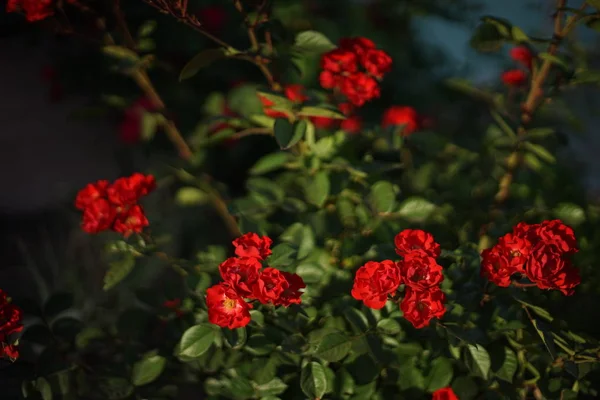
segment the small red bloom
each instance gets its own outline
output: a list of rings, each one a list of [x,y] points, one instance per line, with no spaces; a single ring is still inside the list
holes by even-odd
[[[513,69],[502,73],[501,78],[502,82],[507,86],[517,87],[518,86],[523,86],[527,81],[527,77],[526,73],[521,70],[517,69]]]
[[[361,118],[357,116],[353,116],[346,119],[342,121],[340,126],[342,130],[343,130],[348,133],[353,134],[358,133],[361,131],[362,127],[362,120]]]
[[[362,37],[354,37],[352,38],[342,38],[339,43],[339,48],[345,50],[350,51],[359,56],[362,56],[370,50],[375,49],[375,43],[369,39]]]
[[[348,99],[348,101],[354,105],[359,107],[363,105],[367,102],[380,96],[380,89],[377,81],[365,73],[359,72],[350,75],[344,78],[341,85],[340,90]]]
[[[129,177],[123,177],[116,180],[107,190],[108,196],[112,204],[120,206],[127,206],[137,203],[141,197],[146,195],[155,189],[156,185],[154,176],[150,175],[146,175],[139,173],[135,173]]]
[[[533,246],[537,245],[540,241],[554,241],[558,243],[562,251],[566,253],[576,253],[578,250],[576,239],[573,229],[557,219],[557,220],[542,221],[542,223],[532,225],[522,222],[515,226],[513,231],[517,236],[525,238],[530,241]]]
[[[321,59],[321,68],[325,71],[329,71],[336,74],[341,74],[342,72],[349,73],[357,72],[357,64],[358,60],[356,54],[351,51],[343,49],[336,49],[324,54]]]
[[[573,295],[575,287],[581,283],[581,279],[578,271],[566,257],[561,247],[561,242],[545,241],[537,244],[534,248],[531,254],[526,265],[526,271],[527,277],[541,289],[555,289],[559,290],[565,295]]]
[[[396,248],[396,253],[402,257],[417,251],[421,251],[432,257],[438,257],[441,253],[441,249],[439,244],[435,242],[433,235],[422,230],[405,229],[394,237],[394,241]]]
[[[23,330],[23,326],[21,322],[22,318],[22,312],[20,308],[9,302],[9,300],[5,292],[0,289],[0,357],[4,358],[5,357],[13,360],[19,357],[18,349],[10,342],[10,336]]]
[[[19,356],[19,352],[17,347],[15,345],[0,343],[0,358],[8,358],[12,360],[16,360]]]
[[[402,136],[407,136],[411,134],[419,128],[419,117],[416,111],[412,107],[404,106],[390,106],[384,113],[382,120],[382,127],[385,128],[392,126],[399,126],[404,125]]]
[[[398,264],[400,268],[402,279],[405,285],[409,286],[413,289],[423,291],[434,287],[440,284],[444,279],[441,266],[437,263],[435,259],[422,252],[414,252],[406,255],[402,261]]]
[[[119,213],[114,223],[113,230],[116,232],[120,233],[126,238],[132,234],[142,232],[144,228],[148,226],[149,222],[144,213],[143,208],[139,205],[134,205]]]
[[[235,248],[235,254],[240,257],[251,257],[263,260],[267,258],[272,252],[270,248],[272,244],[272,240],[266,236],[260,237],[255,233],[249,232],[236,239],[232,242]]]
[[[513,60],[520,63],[529,69],[533,68],[532,67],[533,56],[530,50],[525,46],[517,46],[519,47],[511,48],[510,55]]]
[[[221,327],[226,327],[230,329],[234,329],[246,326],[251,321],[251,317],[249,311],[252,307],[250,304],[246,303],[242,297],[237,294],[235,290],[225,283],[220,283],[207,289],[206,301],[208,308],[208,317],[210,322]]]
[[[229,258],[219,265],[219,269],[222,279],[235,289],[238,294],[244,297],[252,297],[254,287],[259,276],[260,270],[262,266],[259,260],[255,258],[241,258],[234,257]]]
[[[386,260],[381,262],[370,261],[358,269],[355,276],[354,285],[351,294],[357,300],[363,301],[366,306],[375,309],[379,309],[383,308],[389,295],[396,291],[402,282],[399,267],[392,261]]]
[[[400,305],[400,307],[404,314],[404,318],[408,320],[415,328],[419,329],[428,326],[433,318],[440,318],[445,314],[446,310],[444,305],[445,299],[444,293],[438,288],[434,288],[424,291],[418,291],[413,289],[408,285],[405,290],[404,297]]]
[[[447,387],[445,388],[439,389],[435,391],[432,395],[432,400],[459,400],[457,396],[451,387]]]
[[[363,65],[367,72],[374,76],[378,78],[382,78],[385,74],[391,71],[392,63],[392,58],[386,53],[382,50],[376,49],[370,49],[366,51],[361,59]]]
[[[84,210],[82,221],[82,228],[85,232],[93,234],[109,229],[112,226],[116,216],[116,209],[105,199],[100,198],[88,205]]]
[[[284,292],[288,287],[288,283],[286,277],[279,270],[269,267],[263,270],[254,286],[254,297],[259,300],[263,304],[267,304],[269,303],[276,304]]]
[[[310,121],[314,124],[316,128],[327,130],[335,128],[338,122],[338,120],[332,118],[324,117],[310,117]]]
[[[95,183],[91,183],[85,186],[76,196],[75,205],[77,209],[83,210],[91,204],[97,199],[106,197],[107,193],[107,189],[110,184],[107,180],[100,180]]]
[[[289,84],[284,89],[284,93],[288,99],[295,103],[302,103],[310,99],[305,95],[303,86],[299,84]]]
[[[53,4],[53,0],[8,0],[6,8],[6,12],[22,12],[25,14],[27,21],[32,22],[38,21],[46,18],[54,14]]]
[[[275,305],[281,305],[288,308],[291,304],[301,304],[301,296],[303,293],[303,289],[305,289],[306,285],[303,280],[299,275],[281,271],[281,273],[284,277],[287,283],[283,292],[282,292],[280,297],[276,300]]]

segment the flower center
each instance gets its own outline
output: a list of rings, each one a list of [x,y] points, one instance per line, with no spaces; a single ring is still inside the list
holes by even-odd
[[[236,306],[236,301],[233,299],[228,298],[224,300],[223,305],[225,309],[231,310],[235,308]]]

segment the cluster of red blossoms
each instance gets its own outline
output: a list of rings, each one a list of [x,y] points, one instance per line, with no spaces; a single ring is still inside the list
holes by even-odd
[[[154,176],[135,173],[129,177],[121,177],[111,184],[107,180],[102,180],[89,184],[78,193],[75,202],[75,207],[83,211],[82,228],[86,233],[97,233],[110,229],[127,237],[134,233],[138,233],[149,224],[142,207],[139,203],[140,198],[146,195],[155,189],[156,184]]]
[[[569,257],[578,251],[576,240],[573,230],[559,220],[552,220],[532,225],[521,222],[513,228],[513,232],[507,234],[500,238],[495,246],[482,252],[481,275],[500,287],[507,287],[511,285],[513,278],[525,276],[540,289],[558,289],[565,295],[572,295],[576,286],[580,284],[581,280],[578,270],[572,263]]]
[[[321,72],[319,78],[321,86],[326,89],[331,89],[345,96],[350,103],[359,107],[367,102],[380,96],[379,80],[387,73],[391,71],[392,63],[391,57],[382,50],[376,48],[375,44],[367,38],[358,37],[356,38],[344,38],[340,40],[339,47],[324,54],[321,59]]]
[[[0,289],[0,357],[4,358],[8,358],[12,360],[18,358],[19,354],[18,350],[10,339],[10,336],[23,330],[23,325],[21,324],[22,314],[22,310],[10,302],[5,292]]]
[[[395,299],[396,292],[401,285],[405,285],[404,298],[399,305],[405,317],[416,329],[428,326],[432,318],[441,318],[445,312],[445,296],[439,286],[444,279],[441,266],[435,260],[441,254],[440,245],[436,243],[432,235],[424,231],[407,229],[396,235],[395,240],[396,253],[403,258],[398,262],[387,260],[380,262],[369,261],[357,270],[351,295],[356,299],[363,301],[366,306],[375,309],[380,309],[384,307],[390,294]]]
[[[262,304],[287,307],[293,304],[300,304],[303,291],[306,285],[299,275],[282,271],[269,267],[262,269],[263,263],[271,253],[272,240],[267,236],[260,237],[254,233],[248,233],[233,241],[236,257],[229,258],[219,265],[219,269],[223,282],[208,288],[206,298],[209,321],[214,324],[231,329],[244,327],[252,320],[249,311],[253,305],[245,300],[256,300]]]
[[[326,129],[332,129],[338,126],[343,130],[349,133],[358,133],[362,127],[362,121],[360,117],[353,114],[355,107],[349,103],[342,103],[338,105],[339,110],[348,118],[341,120],[324,117],[310,117],[309,119],[317,128]],[[284,94],[289,100],[298,105],[310,100],[305,92],[305,88],[299,84],[291,84],[284,87]],[[273,109],[274,104],[271,100],[259,95],[259,98],[263,106],[265,114],[272,118],[288,118],[286,113]]]
[[[435,391],[432,395],[432,400],[459,400],[457,395],[455,393],[451,387],[444,387],[446,388],[439,389]]]
[[[512,87],[523,86],[527,82],[528,76],[528,72],[521,70],[523,69],[512,69],[504,72],[501,77],[503,83],[508,86],[514,86]],[[527,71],[531,71],[533,62],[533,56],[530,50],[524,46],[514,47],[510,52],[510,55],[513,60],[525,67]]]
[[[22,12],[25,14],[27,21],[32,22],[38,21],[54,15],[54,0],[8,0],[6,8],[6,12]],[[78,0],[65,0],[70,4],[75,4]]]

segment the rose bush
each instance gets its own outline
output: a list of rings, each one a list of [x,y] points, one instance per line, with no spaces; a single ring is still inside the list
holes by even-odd
[[[481,52],[508,48],[513,68],[500,74],[492,88],[477,87],[455,78],[432,90],[431,98],[395,95],[411,78],[394,39],[346,35],[343,24],[329,36],[316,30],[346,3],[284,2],[233,0],[221,3],[168,0],[44,1],[10,0],[6,11],[23,13],[28,21],[51,22],[65,33],[89,38],[104,56],[96,73],[135,86],[136,94],[102,93],[105,103],[121,114],[117,134],[131,150],[152,155],[144,167],[111,183],[105,179],[87,185],[74,195],[73,208],[79,210],[82,230],[106,242],[107,268],[102,299],[59,291],[37,303],[0,294],[0,354],[19,371],[24,398],[137,399],[211,398],[254,399],[592,399],[598,396],[600,349],[597,312],[600,276],[596,270],[600,206],[585,198],[579,172],[557,158],[558,132],[568,121],[563,90],[600,82],[600,73],[589,66],[584,55],[564,43],[578,26],[598,27],[600,3],[592,0],[576,6],[558,0],[554,16],[554,33],[534,39],[508,21],[484,16],[471,42]],[[434,92],[446,95],[449,113],[435,111]],[[387,19],[371,9],[355,18]],[[172,71],[181,64],[178,82]],[[392,22],[388,29],[406,27]]]

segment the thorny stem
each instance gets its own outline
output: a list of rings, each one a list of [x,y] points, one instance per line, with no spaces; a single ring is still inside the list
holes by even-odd
[[[532,120],[533,115],[544,99],[544,93],[543,86],[551,70],[553,61],[549,57],[544,60],[539,70],[534,74],[529,92],[522,106],[521,123],[517,131],[518,136],[522,136],[526,134],[526,127]],[[508,198],[510,194],[510,187],[513,181],[515,172],[522,162],[521,143],[518,143],[515,149],[506,159],[506,170],[499,182],[499,188],[494,198],[491,214],[493,216],[497,215],[499,208]],[[557,0],[557,11],[554,16],[554,31],[552,41],[548,48],[548,54],[554,56],[558,50],[559,46],[564,38],[573,30],[580,18],[578,15],[572,17],[568,19],[566,24],[563,28],[563,10],[566,5],[567,0]],[[481,228],[480,236],[484,236],[491,224],[491,223]],[[585,9],[587,5],[585,1],[578,10],[582,11]]]

